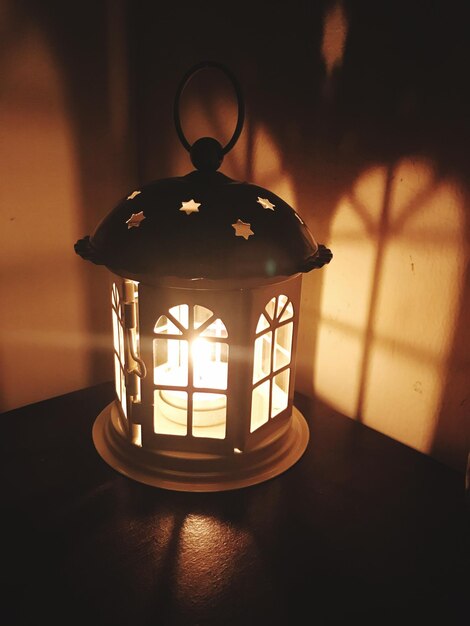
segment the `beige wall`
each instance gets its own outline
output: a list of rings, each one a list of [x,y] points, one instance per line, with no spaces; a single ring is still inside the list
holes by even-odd
[[[25,24],[19,37],[8,39],[2,55],[2,92],[0,98],[0,161],[2,170],[0,252],[2,280],[2,302],[0,317],[1,351],[1,403],[4,410],[61,393],[65,389],[73,389],[89,382],[86,353],[79,347],[88,340],[85,308],[81,294],[84,289],[85,272],[79,268],[70,252],[70,243],[79,227],[79,194],[76,157],[57,63],[40,30],[32,24]],[[8,36],[9,26],[8,21],[2,23],[2,32]]]
[[[0,261],[1,283],[0,334],[0,410],[4,411],[109,379],[112,373],[108,350],[110,323],[108,311],[107,278],[105,270],[84,263],[74,254],[73,245],[77,239],[90,232],[119,194],[120,186],[130,185],[130,167],[126,167],[126,139],[120,126],[119,109],[112,99],[112,89],[119,91],[120,77],[114,71],[114,82],[110,81],[111,58],[120,55],[112,37],[106,38],[107,23],[120,17],[106,12],[96,13],[94,25],[87,25],[86,47],[84,37],[74,33],[74,22],[89,22],[86,13],[74,14],[73,8],[64,6],[61,13],[51,3],[18,3],[2,0],[0,15],[1,50],[0,139]]]
[[[1,400],[3,410],[111,378],[110,337],[106,270],[81,261],[72,251],[75,240],[92,231],[101,217],[134,185],[165,176],[185,174],[190,168],[188,156],[178,142],[172,123],[172,99],[181,76],[191,65],[205,58],[225,62],[241,80],[248,108],[243,137],[221,167],[227,175],[260,183],[282,196],[300,212],[319,241],[331,247],[335,256],[329,267],[304,276],[296,385],[298,390],[315,398],[316,413],[346,415],[463,471],[469,446],[469,311],[468,256],[469,229],[468,148],[463,131],[467,105],[460,88],[464,67],[462,20],[439,2],[432,16],[407,6],[407,23],[402,22],[400,3],[383,9],[377,3],[301,2],[294,12],[265,12],[250,5],[248,18],[242,7],[227,20],[217,12],[188,3],[183,13],[175,6],[113,2],[85,3],[67,10],[55,2],[17,4],[3,1],[0,17],[3,39],[0,102],[2,183],[0,187],[2,300],[0,332]],[[235,110],[228,85],[214,74],[192,90],[183,105],[184,122],[191,140],[205,133],[226,141],[234,122]]]

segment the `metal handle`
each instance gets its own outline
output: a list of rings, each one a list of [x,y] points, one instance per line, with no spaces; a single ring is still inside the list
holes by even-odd
[[[222,149],[222,153],[225,155],[233,148],[239,137],[242,131],[244,122],[245,110],[244,102],[240,86],[237,80],[230,70],[220,63],[211,61],[204,61],[193,66],[184,76],[177,90],[174,103],[174,122],[178,136],[182,144],[189,153],[192,147],[184,134],[181,123],[180,116],[180,100],[185,88],[193,76],[202,70],[210,68],[216,68],[223,72],[230,80],[234,89],[236,95],[238,107],[238,115],[236,127],[232,136],[228,142]]]

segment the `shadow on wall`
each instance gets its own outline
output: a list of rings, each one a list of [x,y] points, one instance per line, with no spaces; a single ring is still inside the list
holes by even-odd
[[[331,247],[335,256],[329,268],[306,275],[304,280],[296,382],[300,391],[315,395],[325,404],[463,471],[468,449],[468,359],[469,333],[465,318],[469,303],[467,270],[469,194],[465,174],[470,169],[464,123],[469,102],[462,87],[468,43],[464,30],[465,3],[452,4],[452,11],[441,1],[426,9],[401,1],[386,6],[372,1],[361,3],[346,2],[298,3],[290,13],[276,6],[239,10],[228,23],[209,10],[187,7],[184,20],[177,22],[174,10],[168,7],[156,13],[151,7],[139,7],[132,16],[130,32],[138,85],[139,157],[142,179],[184,173],[190,164],[167,121],[178,79],[189,66],[207,57],[227,64],[241,80],[247,103],[247,123],[240,142],[224,163],[222,171],[238,179],[251,179],[286,198],[306,220],[317,239]],[[212,84],[194,90],[193,115],[186,116],[186,125],[221,139],[235,116],[225,96]],[[162,24],[178,24],[178,53],[172,51],[173,29],[157,41],[142,25],[157,21]],[[155,68],[150,59],[166,59],[158,69],[158,86],[153,85]]]
[[[60,68],[43,32],[34,19],[12,3],[3,2],[0,17],[1,48],[0,61],[2,84],[0,95],[0,161],[2,170],[0,247],[3,297],[0,316],[1,362],[0,407],[4,410],[60,393],[64,389],[82,386],[87,377],[87,334],[80,294],[83,284],[68,250],[68,239],[73,236],[78,220],[77,186],[73,140],[63,90]]]
[[[313,385],[316,396],[342,412],[463,471],[469,449],[468,430],[469,330],[464,321],[469,302],[467,265],[469,199],[464,172],[468,170],[468,155],[459,121],[466,115],[460,87],[464,58],[456,15],[446,12],[429,15],[417,11],[404,31],[396,6],[386,14],[371,7],[359,16],[355,6],[348,11],[350,26],[343,67],[336,75],[336,103],[328,113],[330,134],[341,167],[362,163],[362,169],[342,189],[342,196],[335,202],[328,226],[328,241],[335,253],[335,261],[322,278],[320,306],[314,301],[310,309],[316,325]],[[440,39],[442,46],[425,62],[428,47]]]
[[[122,0],[110,2],[85,2],[69,5],[56,0],[49,0],[45,4],[26,1],[28,9],[46,37],[59,70],[76,163],[79,193],[78,206],[79,224],[75,231],[76,235],[69,240],[69,251],[75,263],[86,276],[82,293],[82,305],[92,343],[88,353],[89,379],[92,384],[112,377],[112,359],[110,355],[111,329],[109,274],[104,268],[84,264],[74,253],[73,247],[76,240],[93,231],[99,222],[135,183],[135,154],[130,107],[129,75],[126,32],[126,1]]]
[[[74,253],[73,244],[78,238],[93,230],[99,220],[131,185],[132,165],[126,80],[127,70],[125,48],[123,2],[66,4],[54,1],[42,3],[3,1],[0,14],[2,87],[0,94],[2,189],[2,284],[6,294],[1,315],[1,353],[0,410],[6,410],[106,380],[112,376],[110,298],[105,269],[85,265]]]
[[[456,181],[436,178],[431,164],[422,159],[407,158],[386,166],[375,166],[364,172],[352,189],[339,203],[331,227],[330,241],[336,252],[336,264],[324,277],[320,309],[314,379],[315,395],[340,411],[422,451],[430,453],[442,404],[455,330],[463,289],[465,258],[463,195]],[[468,390],[463,379],[452,410],[446,417],[446,425],[454,433],[456,445],[465,427],[464,411],[459,412],[459,405]],[[462,463],[465,457],[465,441],[462,441]]]
[[[314,376],[316,395],[334,406],[341,405],[346,414],[464,471],[469,448],[468,397],[470,333],[466,321],[470,300],[468,274],[469,192],[465,172],[469,172],[468,129],[464,123],[469,100],[461,86],[468,43],[460,26],[463,15],[438,5],[429,14],[415,8],[404,27],[397,5],[385,14],[370,6],[361,15],[351,4],[349,37],[342,77],[338,75],[338,114],[346,132],[358,133],[354,142],[368,161],[336,205],[329,229],[331,247],[336,250],[337,265],[324,278]],[[355,320],[355,329],[346,336],[341,322]],[[364,57],[367,46],[374,51],[361,65],[354,61]],[[357,163],[359,154],[349,145],[347,152]],[[330,335],[327,321],[340,324]],[[334,363],[332,372],[332,354],[341,355]]]

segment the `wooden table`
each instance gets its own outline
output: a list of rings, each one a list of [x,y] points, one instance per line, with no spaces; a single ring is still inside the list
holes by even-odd
[[[204,626],[372,624],[439,624],[443,626],[469,624],[469,512],[462,475],[417,452],[345,417],[317,418],[307,397],[296,397],[296,405],[308,420],[311,436],[307,452],[295,466],[274,480],[242,490],[218,493],[192,494],[155,489],[129,480],[106,465],[94,449],[90,432],[95,418],[114,395],[110,382],[2,414],[1,456],[3,473],[1,624],[5,626],[37,624]]]

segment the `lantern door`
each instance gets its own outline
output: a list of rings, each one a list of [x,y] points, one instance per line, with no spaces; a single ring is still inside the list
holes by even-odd
[[[249,342],[247,336],[241,338],[243,299],[237,290],[222,293],[205,290],[162,288],[157,289],[139,285],[139,298],[142,359],[151,366],[142,382],[142,394],[140,406],[134,405],[136,418],[142,426],[142,444],[150,448],[174,450],[187,450],[212,453],[232,451],[240,446],[241,429],[238,414],[248,410],[247,402],[240,396],[239,387],[251,364],[240,374],[241,341]]]

